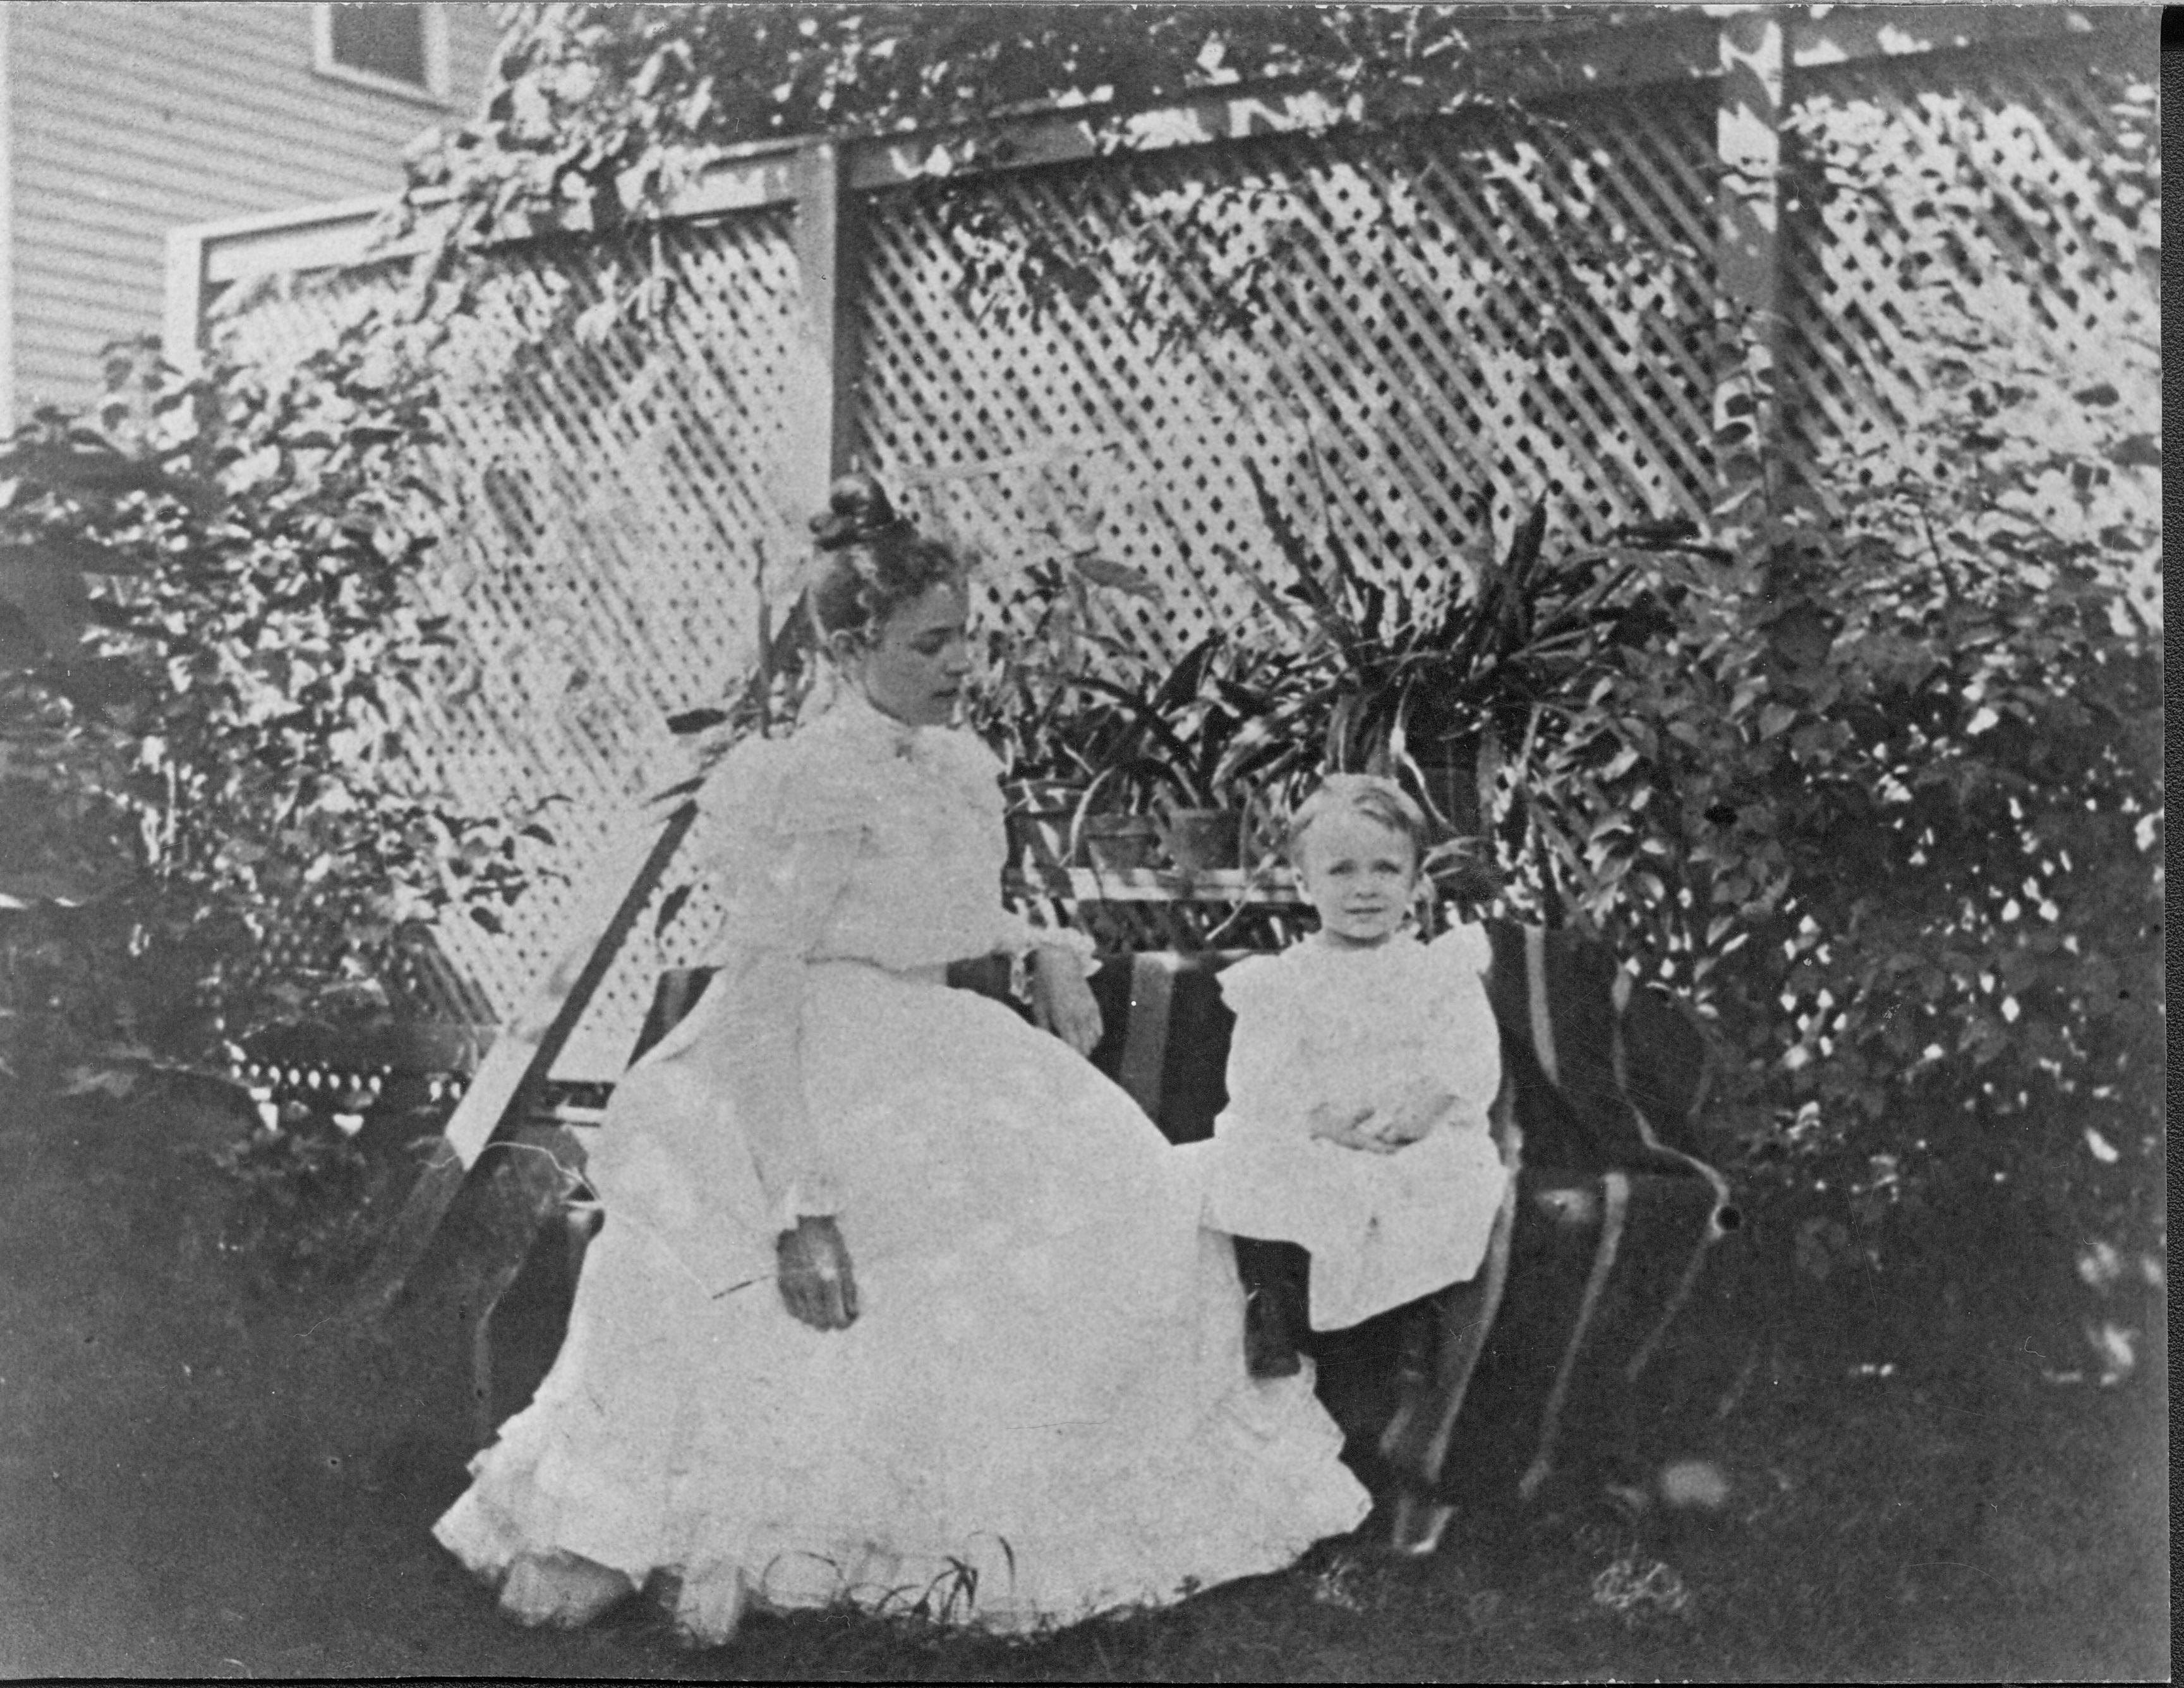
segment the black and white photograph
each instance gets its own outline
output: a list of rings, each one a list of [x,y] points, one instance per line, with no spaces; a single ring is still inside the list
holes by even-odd
[[[0,1679],[1578,1682],[2170,1680],[2160,186],[2166,13],[2126,4],[804,4],[559,0],[0,0]]]

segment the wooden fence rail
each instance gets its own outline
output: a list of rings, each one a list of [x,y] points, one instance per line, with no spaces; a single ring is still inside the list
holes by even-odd
[[[554,825],[578,879],[635,808],[688,772],[664,717],[721,697],[750,659],[762,602],[785,605],[805,551],[802,520],[842,467],[868,465],[989,562],[980,612],[1006,621],[1018,609],[1022,565],[1089,546],[1150,577],[1160,597],[1117,600],[1114,627],[1156,655],[1261,612],[1246,572],[1279,573],[1250,484],[1255,469],[1306,529],[1337,534],[1387,579],[1421,587],[1460,573],[1535,500],[1567,538],[1707,509],[1730,321],[1756,328],[1783,376],[1773,448],[1808,458],[1915,424],[1921,400],[1886,295],[1907,261],[1958,265],[2059,375],[2083,367],[2122,319],[2152,323],[2152,273],[2118,251],[2105,157],[2129,125],[2117,103],[2153,77],[2150,11],[1888,7],[1746,11],[1719,20],[1691,10],[1513,47],[1479,68],[1479,103],[1384,131],[1342,130],[1309,93],[1213,97],[1132,120],[1138,146],[1107,153],[1067,114],[1017,125],[1007,162],[960,179],[1006,240],[1034,232],[1085,279],[1052,299],[963,287],[968,251],[916,187],[941,136],[759,145],[717,159],[656,223],[612,237],[511,243],[485,258],[484,307],[448,343],[447,554],[426,587],[459,638],[417,733],[419,773],[477,807],[566,797]],[[392,273],[363,243],[376,206],[353,205],[177,236],[171,262],[170,356],[186,361],[210,332],[248,359],[281,359],[317,344]],[[1970,198],[1946,227],[1906,228],[1854,194],[1799,203],[1785,136],[1812,155],[1878,124]],[[690,908],[660,944],[628,946],[556,1072],[595,1079],[619,1070],[661,966],[692,961],[705,911]],[[505,934],[450,931],[448,953],[506,1012],[560,949],[570,893],[548,884],[517,907]],[[1248,274],[1265,305],[1246,326],[1208,314]],[[645,320],[599,308],[650,281]]]

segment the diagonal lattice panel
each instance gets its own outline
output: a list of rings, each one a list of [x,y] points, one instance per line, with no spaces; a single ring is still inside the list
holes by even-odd
[[[1257,613],[1240,569],[1281,578],[1244,465],[1257,467],[1307,530],[1336,533],[1370,571],[1426,591],[1544,498],[1568,537],[1702,507],[1709,421],[1712,314],[1706,161],[1713,139],[1711,94],[1678,86],[1514,116],[1500,111],[1389,136],[1282,140],[994,178],[966,189],[983,203],[951,218],[918,192],[880,195],[870,203],[861,415],[862,444],[883,474],[913,481],[939,473],[935,504],[948,526],[1005,559],[1039,554],[1058,504],[1090,520],[1102,554],[1142,567],[1162,588],[1162,604],[1117,604],[1115,617],[1155,650],[1173,654],[1212,627]],[[1013,240],[1066,275],[1036,305],[988,285],[976,309],[964,298],[967,266],[1010,257]],[[1248,327],[1223,320],[1223,307],[1248,285],[1258,308]]]
[[[481,311],[474,402],[456,402],[452,482],[501,488],[517,520],[465,524],[472,579],[447,594],[476,650],[480,680],[471,712],[493,726],[471,738],[476,755],[450,784],[513,802],[566,795],[549,818],[577,884],[644,802],[685,774],[688,756],[665,730],[665,716],[725,695],[754,654],[760,571],[770,560],[776,580],[800,546],[793,514],[780,508],[800,354],[799,301],[783,214],[675,231],[653,253],[626,248],[618,264],[511,269],[494,309]],[[609,977],[557,1070],[566,1077],[609,1077],[625,1061],[660,962],[682,960],[705,924],[694,910],[672,930],[666,953],[633,944]],[[506,1006],[541,978],[566,936],[567,895],[546,888],[515,907],[499,942],[451,935],[448,947]],[[651,282],[666,284],[650,320],[580,322],[609,295]]]
[[[761,577],[783,592],[804,549],[800,513],[784,510],[794,393],[811,378],[785,211],[664,231],[661,240],[606,249],[521,248],[491,261],[472,309],[454,316],[437,356],[446,439],[432,476],[447,514],[447,542],[420,589],[429,610],[448,616],[453,641],[410,724],[416,780],[470,813],[537,811],[555,842],[540,858],[550,870],[491,932],[459,919],[444,922],[441,945],[503,1017],[521,1008],[566,945],[576,899],[597,891],[596,865],[627,838],[649,799],[688,774],[688,755],[664,727],[668,713],[720,700],[753,656]],[[562,1078],[609,1078],[624,1064],[661,964],[687,960],[705,934],[705,909],[691,906],[658,945],[628,945],[556,1070]],[[267,359],[305,354],[358,305],[353,288],[269,298],[239,318],[237,347]],[[599,309],[649,287],[649,314]]]
[[[2013,348],[2029,370],[2059,372],[2069,385],[2110,376],[2150,430],[2158,420],[2158,205],[2141,200],[2118,161],[2155,145],[2153,88],[2144,74],[2090,54],[2030,65],[2019,55],[1969,54],[1836,67],[1802,75],[1791,87],[1810,202],[1791,224],[1784,266],[1789,326],[1785,388],[1795,448],[1815,462],[1915,437],[1937,403],[1927,371],[1936,321],[1919,311],[1921,297],[1945,298]]]

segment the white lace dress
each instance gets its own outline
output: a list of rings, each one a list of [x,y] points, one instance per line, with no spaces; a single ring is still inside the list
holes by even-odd
[[[1295,1241],[1311,1252],[1310,1321],[1316,1329],[1343,1329],[1476,1273],[1507,1180],[1486,1118],[1500,1081],[1498,1033],[1482,980],[1491,954],[1480,928],[1460,925],[1429,945],[1405,932],[1372,949],[1343,950],[1310,938],[1277,955],[1246,959],[1220,975],[1223,995],[1237,1017],[1228,1069],[1228,1104],[1200,1154],[1206,1162],[1211,1222],[1238,1235]],[[1314,1106],[1377,1106],[1423,1081],[1455,1099],[1428,1135],[1386,1156],[1335,1144],[1309,1134]]]
[[[914,1607],[1003,1629],[1061,1622],[1284,1566],[1315,1540],[1355,1528],[1369,1498],[1337,1459],[1340,1435],[1303,1379],[1252,1384],[1240,1357],[1241,1298],[1226,1239],[1200,1228],[1203,1189],[1139,1108],[1063,1043],[940,978],[948,961],[1039,941],[997,900],[1004,841],[994,760],[967,733],[900,727],[852,697],[792,738],[740,746],[708,794],[731,909],[716,978],[691,1014],[619,1084],[590,1157],[606,1221],[587,1260],[563,1353],[532,1405],[473,1462],[474,1485],[437,1525],[437,1538],[480,1574],[496,1575],[519,1553],[568,1550],[644,1580],[670,1573],[682,1624],[701,1637],[726,1631],[739,1580],[763,1604]],[[853,1261],[862,1315],[847,1332],[815,1332],[788,1313],[773,1284],[775,1235],[797,1213],[834,1213]]]

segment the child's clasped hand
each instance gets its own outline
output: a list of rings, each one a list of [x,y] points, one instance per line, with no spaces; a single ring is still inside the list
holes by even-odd
[[[1313,1107],[1309,1117],[1310,1135],[1342,1146],[1379,1154],[1390,1154],[1427,1136],[1454,1101],[1446,1090],[1430,1083],[1412,1083],[1377,1104],[1365,1106],[1323,1101]]]
[[[1457,1101],[1448,1090],[1429,1078],[1420,1078],[1407,1083],[1375,1109],[1367,1125],[1385,1141],[1399,1147],[1426,1138]]]
[[[1390,1153],[1400,1145],[1385,1140],[1367,1127],[1375,1116],[1375,1109],[1323,1101],[1310,1110],[1308,1128],[1310,1136],[1345,1147],[1380,1154]]]

